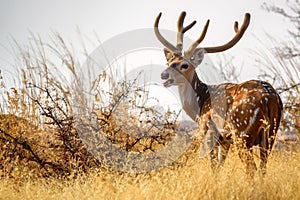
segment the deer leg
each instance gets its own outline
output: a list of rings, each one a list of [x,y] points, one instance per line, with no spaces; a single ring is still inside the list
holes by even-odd
[[[262,147],[260,149],[260,169],[262,174],[265,175],[266,173],[266,167],[268,154],[268,150]]]
[[[217,139],[216,134],[214,131],[208,130],[206,136],[204,140],[203,139],[202,149],[200,153],[200,155],[206,154],[203,152],[207,152],[209,156],[209,158],[213,172],[215,172],[218,167],[218,137]]]
[[[242,161],[242,162],[246,164],[246,171],[247,175],[249,175],[252,179],[254,176],[255,172],[257,169],[253,156],[252,151],[252,149],[244,148],[239,151],[239,156]]]
[[[262,129],[264,130],[261,130],[259,135],[260,137],[259,148],[260,146],[260,168],[263,175],[267,174],[266,173],[266,168],[268,153],[268,139],[267,135],[268,135],[267,133],[268,129],[266,130]]]
[[[220,166],[223,166],[224,163],[226,158],[231,144],[229,144],[231,143],[226,141],[224,142],[218,146],[218,162]]]
[[[219,169],[220,165],[220,161],[219,156],[222,152],[220,152],[221,144],[220,146],[221,142],[220,140],[221,136],[219,132],[216,128],[215,124],[211,121],[210,126],[211,130],[210,135],[210,144],[212,148],[212,150],[210,153],[210,157],[211,165],[213,172],[215,172]]]
[[[247,174],[251,175],[250,176],[250,177],[254,177],[255,172],[257,169],[254,159],[253,155],[252,150],[248,150],[247,153],[247,166],[246,171],[247,169]]]
[[[210,161],[212,170],[214,172],[216,172],[219,166],[218,161],[218,148],[217,146],[215,147],[210,151],[209,156]]]
[[[230,147],[230,143],[224,143],[220,144],[219,144],[212,149],[209,155],[209,158],[211,163],[211,167],[214,173],[215,172],[224,164],[224,163],[228,153]]]

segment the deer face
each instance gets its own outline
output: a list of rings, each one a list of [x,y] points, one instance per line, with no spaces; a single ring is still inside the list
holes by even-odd
[[[202,62],[204,55],[204,50],[199,48],[200,49],[196,49],[193,53],[187,52],[189,51],[184,52],[184,57],[180,54],[171,51],[165,48],[164,51],[167,62],[168,68],[161,73],[161,77],[164,81],[165,79],[164,85],[165,87],[169,87],[173,85],[184,85],[188,82],[191,82],[195,73],[195,68]]]

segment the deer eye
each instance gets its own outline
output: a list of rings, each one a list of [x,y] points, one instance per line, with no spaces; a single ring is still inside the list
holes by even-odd
[[[181,64],[181,70],[184,69],[188,69],[189,66],[187,64],[183,64],[182,66]]]

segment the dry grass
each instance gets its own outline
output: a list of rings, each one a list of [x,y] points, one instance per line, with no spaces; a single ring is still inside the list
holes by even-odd
[[[175,170],[172,168],[166,168],[146,174],[132,175],[134,174],[124,174],[113,172],[99,172],[78,178],[76,180],[38,179],[31,180],[20,183],[16,183],[9,179],[1,179],[0,184],[0,199],[299,199],[300,197],[300,153],[291,153],[288,155],[283,155],[278,153],[274,153],[268,165],[268,172],[266,176],[262,177],[257,174],[254,179],[249,179],[245,174],[240,160],[232,153],[224,167],[219,174],[212,174],[206,160],[200,160],[196,157],[187,165],[180,167]]]

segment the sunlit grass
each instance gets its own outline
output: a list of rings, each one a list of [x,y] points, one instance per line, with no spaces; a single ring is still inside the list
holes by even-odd
[[[243,166],[238,158],[232,153],[224,167],[218,174],[212,174],[206,159],[200,161],[196,156],[189,164],[176,169],[170,168],[166,168],[146,174],[130,174],[114,172],[99,172],[78,178],[73,180],[41,179],[36,179],[18,183],[13,181],[8,178],[1,179],[0,184],[0,193],[2,199],[93,199],[299,199],[300,195],[300,176],[299,153],[293,153],[284,156],[279,153],[273,154],[268,165],[268,173],[263,178],[258,172],[253,179],[246,177]]]

